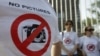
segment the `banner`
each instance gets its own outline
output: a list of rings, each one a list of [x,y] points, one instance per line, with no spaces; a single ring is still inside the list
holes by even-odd
[[[50,56],[50,51],[52,43],[55,43],[59,41],[59,38],[57,38],[58,32],[59,34],[58,29],[57,17],[54,11],[50,5],[46,0],[1,0],[0,3],[0,56]]]

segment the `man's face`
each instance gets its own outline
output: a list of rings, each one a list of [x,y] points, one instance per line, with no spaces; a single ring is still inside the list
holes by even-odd
[[[65,26],[66,29],[71,29],[72,25],[69,21]]]

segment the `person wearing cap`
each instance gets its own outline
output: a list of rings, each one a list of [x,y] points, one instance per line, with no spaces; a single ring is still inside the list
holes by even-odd
[[[82,51],[83,55],[84,56],[100,56],[99,52],[100,48],[99,43],[100,43],[98,37],[93,34],[94,28],[90,26],[89,26],[85,28],[85,34],[81,37],[80,38],[80,47]]]
[[[67,20],[65,23],[65,29],[62,33],[61,31],[60,34],[62,37],[62,43],[61,48],[62,46],[61,55],[62,56],[77,56],[77,50],[78,44],[79,42],[78,37],[76,32],[72,31],[73,24],[72,20]]]

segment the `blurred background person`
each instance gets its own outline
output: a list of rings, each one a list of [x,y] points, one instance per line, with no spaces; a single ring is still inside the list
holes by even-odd
[[[65,23],[65,30],[64,31],[60,33],[62,37],[62,47],[61,45],[62,49],[61,52],[61,56],[77,56],[77,50],[78,44],[79,42],[78,37],[76,33],[77,32],[72,31],[73,23],[71,20],[67,20]]]
[[[82,50],[83,56],[100,56],[99,51],[100,50],[99,41],[98,37],[97,37],[93,35],[94,28],[90,26],[89,26],[85,28],[85,36],[84,34],[81,38],[80,36],[80,46]]]

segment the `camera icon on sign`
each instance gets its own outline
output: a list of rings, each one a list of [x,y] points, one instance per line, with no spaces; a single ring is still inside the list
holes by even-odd
[[[22,27],[22,40],[29,37],[31,34],[39,25],[35,24],[30,25],[32,26],[27,25]],[[44,29],[35,37],[35,39],[31,42],[34,43],[45,43],[46,41],[46,35]]]

